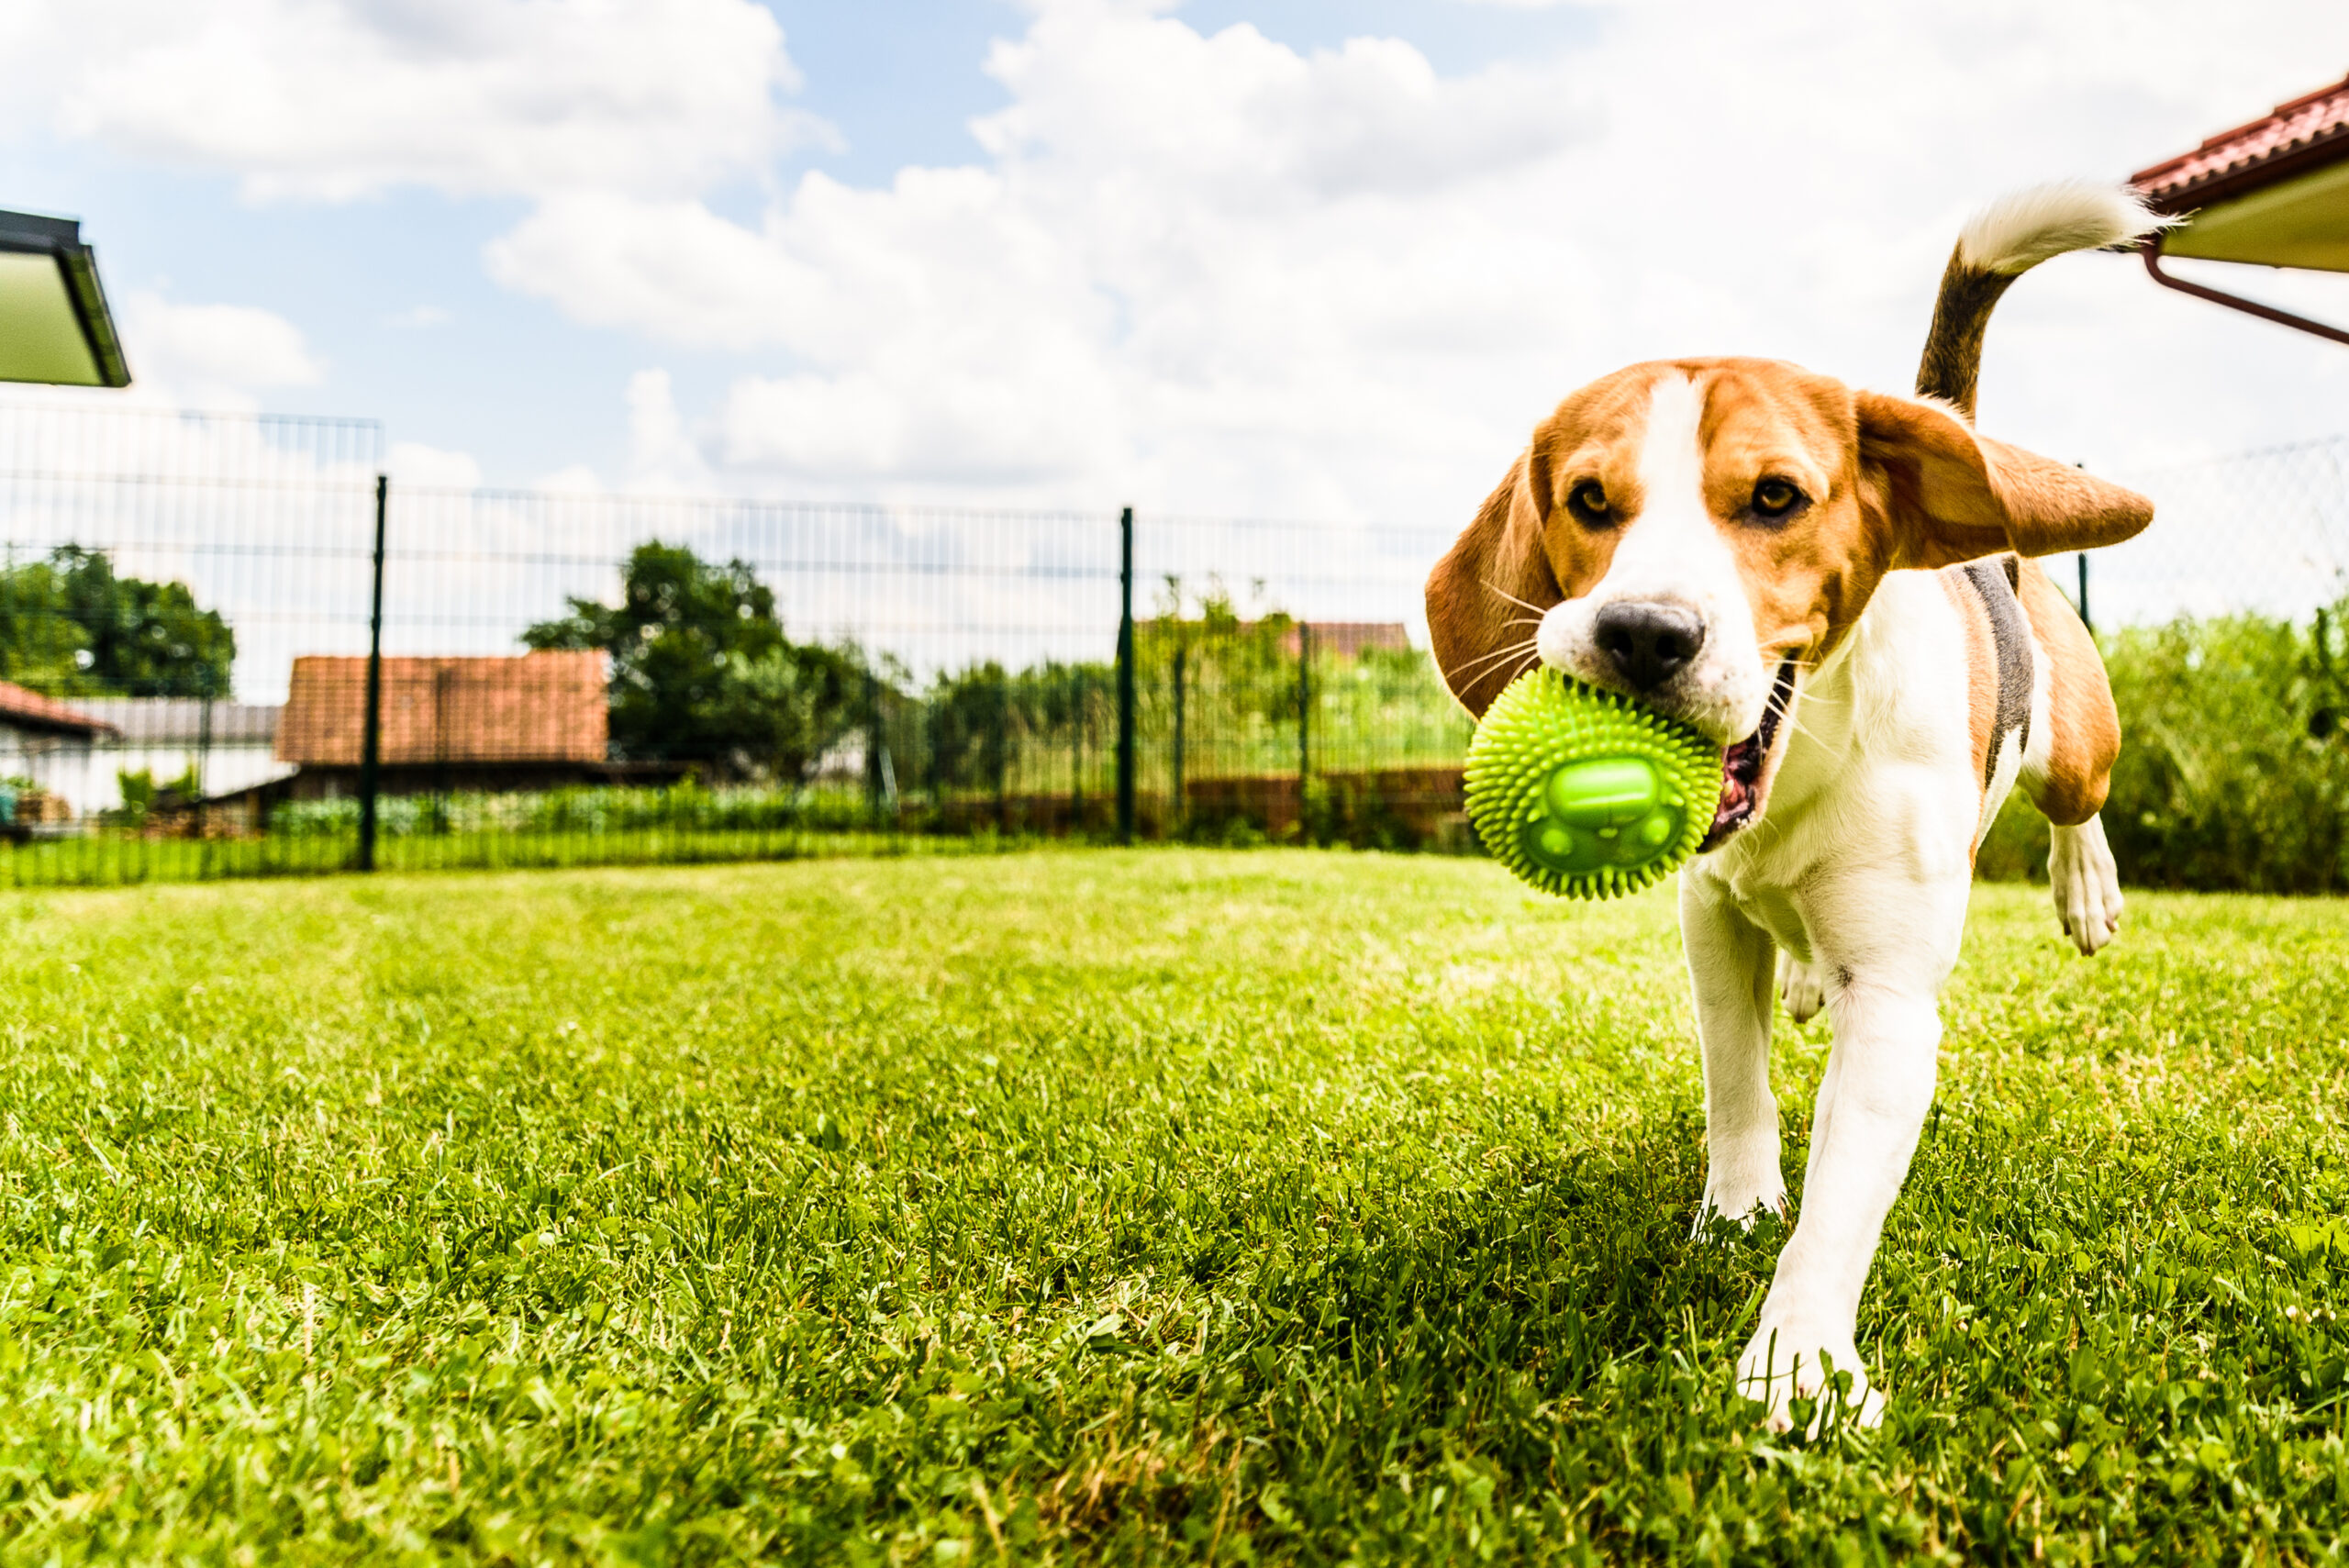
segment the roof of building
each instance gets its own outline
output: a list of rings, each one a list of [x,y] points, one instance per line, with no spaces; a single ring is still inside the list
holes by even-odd
[[[0,681],[0,723],[13,727],[95,737],[110,731],[113,727],[103,720],[69,705],[10,683]]]
[[[2238,197],[2349,158],[2349,77],[2343,82],[2277,106],[2270,114],[2205,139],[2198,149],[2138,172],[2131,181],[2156,211],[2175,216]]]
[[[1408,627],[1402,622],[1309,621],[1303,624],[1310,630],[1316,653],[1327,657],[1350,660],[1369,650],[1408,651],[1409,647]],[[1293,628],[1283,640],[1286,650],[1295,651],[1298,645],[1297,635]]]
[[[590,651],[539,651],[521,656],[385,658],[382,661],[380,762],[392,765],[444,762],[602,762],[608,752],[608,722],[605,655]],[[295,661],[287,702],[276,729],[275,754],[279,760],[311,766],[355,766],[362,762],[367,664],[365,657],[305,656]]]
[[[266,746],[273,742],[282,710],[280,706],[174,697],[103,697],[77,699],[78,706],[92,717],[116,728],[126,746]]]

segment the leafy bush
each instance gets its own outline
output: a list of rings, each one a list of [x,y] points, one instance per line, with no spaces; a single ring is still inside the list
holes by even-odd
[[[850,790],[752,787],[706,788],[689,780],[665,788],[580,786],[540,792],[384,796],[378,801],[377,833],[386,839],[465,833],[613,834],[662,830],[738,831],[847,829],[870,826],[870,812],[863,793]],[[357,831],[361,808],[356,798],[284,802],[271,813],[268,827],[273,835],[295,838],[347,836]]]
[[[2340,726],[2349,700],[2333,615],[2305,628],[2254,614],[2122,629],[2100,639],[2122,726],[2123,745],[2102,817],[2125,884],[2180,888],[2315,894],[2349,890],[2349,741]],[[1978,870],[1988,878],[2044,877],[2047,840],[2045,822],[2019,797],[2010,801],[1983,848]]]
[[[2106,651],[2125,738],[2104,820],[2125,881],[2154,886],[2326,894],[2344,887],[2344,842],[2349,840],[2349,753],[2337,727],[2343,696],[2334,661],[2330,617],[2307,629],[2256,615],[2127,629],[2107,639]]]

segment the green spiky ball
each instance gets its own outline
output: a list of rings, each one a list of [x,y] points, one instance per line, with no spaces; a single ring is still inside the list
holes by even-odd
[[[1721,784],[1722,751],[1687,726],[1647,711],[1616,694],[1598,691],[1547,668],[1536,668],[1514,679],[1486,712],[1469,748],[1465,772],[1466,812],[1487,849],[1522,880],[1545,892],[1579,898],[1611,897],[1645,888],[1693,856],[1713,819]]]

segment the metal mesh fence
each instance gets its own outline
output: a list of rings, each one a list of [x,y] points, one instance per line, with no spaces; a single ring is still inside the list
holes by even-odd
[[[76,883],[385,866],[506,865],[790,856],[833,847],[1039,834],[1108,836],[1120,828],[1120,727],[1131,716],[1131,828],[1141,837],[1310,839],[1400,846],[1464,844],[1458,768],[1470,729],[1427,659],[1420,584],[1462,519],[1403,528],[1255,519],[392,487],[384,505],[380,662],[369,661],[383,433],[371,422],[0,405],[0,883]],[[2124,477],[2157,497],[2157,528],[2090,567],[2091,612],[2099,626],[2246,608],[2300,619],[2339,597],[2349,552],[2348,442],[2332,440]],[[1121,671],[1121,609],[1130,579],[1134,626]]]
[[[2115,474],[2156,501],[2155,524],[2137,539],[2091,557],[2091,613],[2099,626],[2143,625],[2184,617],[2253,612],[2302,624],[2349,592],[2349,437],[2337,437]]]
[[[0,418],[0,882],[54,883],[388,867],[788,856],[842,840],[1116,832],[1121,717],[1134,727],[1132,828],[1142,836],[1314,836],[1412,844],[1457,833],[1458,762],[1468,729],[1419,650],[1419,584],[1450,532],[1231,519],[392,487],[384,504],[380,662],[369,661],[381,431],[358,422],[11,406]],[[1121,706],[1120,620],[1131,581],[1131,705]]]

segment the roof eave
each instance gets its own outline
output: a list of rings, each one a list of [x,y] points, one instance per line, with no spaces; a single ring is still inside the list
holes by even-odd
[[[79,221],[0,210],[0,251],[48,255],[55,261],[103,386],[119,389],[132,384],[130,373],[97,270],[94,250],[79,238]]]
[[[2156,165],[2132,176],[2131,182],[2154,213],[2176,217],[2277,185],[2349,158],[2349,121],[2344,121],[2290,147],[2174,185],[2164,185],[2162,176],[2167,171],[2201,155],[2199,151]]]

